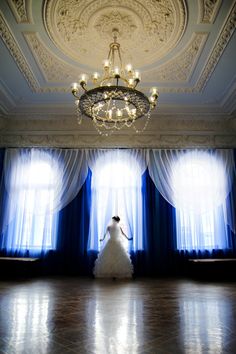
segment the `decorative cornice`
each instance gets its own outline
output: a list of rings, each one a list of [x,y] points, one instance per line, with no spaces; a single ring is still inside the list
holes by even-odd
[[[18,23],[32,23],[31,8],[31,0],[8,0],[8,3]]]
[[[236,147],[236,135],[230,135],[198,134],[194,135],[184,134],[156,134],[139,135],[115,135],[105,138],[97,135],[75,134],[66,135],[42,134],[33,135],[27,134],[12,134],[0,135],[0,147],[55,147],[78,148],[90,148],[127,147],[132,148],[136,147],[149,148],[184,148],[203,147],[232,148]]]
[[[36,92],[39,88],[39,84],[36,79],[27,62],[21,50],[12,34],[10,29],[7,24],[1,11],[0,12],[0,35],[2,39],[9,51],[16,63],[19,69],[22,73],[26,80],[32,90],[32,91]]]
[[[47,120],[33,119],[24,119],[2,118],[0,121],[0,146],[14,146],[18,147],[29,146],[60,147],[146,147],[181,148],[200,147],[236,147],[236,117],[226,120],[222,118],[212,118],[206,117],[205,119],[189,118],[179,118],[173,116],[165,116],[155,117],[145,133],[141,134],[136,134],[128,130],[113,135],[107,138],[99,136],[93,127],[90,121],[86,120],[82,125],[78,126],[74,118],[66,117]]]
[[[194,88],[193,92],[196,92],[203,91],[215,68],[228,43],[234,32],[236,28],[236,3],[235,0],[232,8],[226,20],[222,30],[215,44],[213,49],[205,66],[198,81],[196,86]]]
[[[236,117],[226,120],[219,118],[206,119],[188,118],[178,118],[175,116],[156,116],[144,134],[137,134],[133,133],[129,130],[122,131],[107,138],[99,136],[93,127],[91,122],[87,120],[79,126],[74,118],[69,117],[58,118],[47,120],[34,119],[28,120],[24,119],[2,118],[0,121],[0,146],[10,146],[23,147],[32,146],[65,147],[151,147],[159,147],[168,148],[173,147],[177,148],[192,147],[236,147]]]
[[[155,115],[152,119],[148,126],[147,131],[150,132],[156,131],[161,132],[185,132],[189,133],[192,132],[197,133],[216,132],[220,133],[225,132],[232,133],[231,120],[225,118],[221,116],[219,117],[205,116],[205,119],[195,115],[188,115],[187,118],[175,115]],[[79,132],[82,134],[95,133],[95,130],[90,119],[84,119],[82,124],[78,125],[74,116],[69,115],[64,117],[57,116],[53,118],[43,119],[31,116],[33,117],[31,119],[19,118],[15,118],[8,116],[5,120],[7,125],[5,126],[7,131],[13,133],[22,132],[33,134],[38,133],[51,132],[61,134],[70,134],[74,132]]]
[[[30,49],[43,74],[46,81],[51,82],[69,82],[69,83],[73,81],[75,77],[77,77],[79,73],[78,69],[68,64],[57,57],[44,45],[38,33],[32,32],[24,32],[24,37],[25,37]]]
[[[153,81],[157,81],[158,83],[165,82],[187,82],[191,76],[199,57],[208,35],[208,33],[197,33],[195,32],[189,42],[183,50],[175,57],[169,61],[162,65],[156,69],[148,72],[144,72],[142,76],[145,81],[149,80]]]
[[[216,17],[220,6],[222,1],[220,0],[199,0],[199,23],[205,23],[207,24],[214,23],[214,21]]]
[[[205,66],[195,86],[191,87],[163,87],[158,91],[165,93],[198,93],[203,91],[216,67],[216,66],[233,34],[236,28],[236,3],[235,1],[220,33],[212,50]]]

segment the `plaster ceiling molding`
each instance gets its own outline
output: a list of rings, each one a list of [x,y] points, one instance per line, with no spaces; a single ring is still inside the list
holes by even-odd
[[[169,145],[167,146],[172,146],[174,144],[176,146],[178,146],[183,143],[183,137],[184,137],[181,133],[181,135],[174,134],[172,135],[161,135],[160,137],[160,141],[161,139],[162,143]]]
[[[214,135],[209,136],[209,134],[199,135],[196,134],[192,135],[188,135],[186,138],[186,143],[190,145],[192,146],[190,147],[207,146],[212,146],[214,143]]]
[[[222,2],[222,0],[198,0],[199,4],[199,18],[198,23],[202,23],[209,24],[214,23],[216,17],[218,13],[218,11]]]
[[[67,84],[66,86],[46,86],[40,87],[40,93],[66,93],[71,92],[70,87],[69,89]],[[74,82],[75,78],[74,76],[73,80]]]
[[[78,124],[74,116],[65,118],[67,119],[57,117],[56,119],[48,119],[44,120],[37,117],[38,118],[25,119],[25,115],[24,114],[24,118],[18,119],[20,118],[9,118],[8,116],[8,130],[15,131],[28,131],[32,132],[47,131],[67,132],[78,130],[82,130],[80,126]],[[91,125],[89,131],[91,131],[92,125],[90,124]]]
[[[174,87],[158,87],[158,89],[159,93],[163,93],[167,94],[172,93],[190,93],[194,92],[194,87],[176,87],[172,86]]]
[[[188,132],[199,132],[208,131],[215,132],[221,132],[225,131],[232,132],[231,120],[225,120],[221,118],[215,118],[209,119],[208,116],[204,119],[196,119],[195,117],[187,118],[177,118],[176,115],[168,116],[163,115],[157,117],[151,121],[146,132],[159,131],[167,131],[171,132],[175,131]],[[88,120],[79,127],[74,117],[67,116],[66,118],[62,117],[57,117],[57,119],[51,119],[43,120],[39,118],[26,119],[25,115],[20,119],[8,117],[6,121],[8,132],[28,132],[32,133],[43,132],[54,132],[58,134],[64,133],[71,134],[71,132],[79,130],[81,134],[87,131],[91,132],[91,122]]]
[[[78,76],[79,72],[76,68],[66,63],[57,57],[44,45],[38,33],[34,32],[23,32],[24,36],[39,67],[46,81],[55,83],[58,82],[64,82],[62,83],[74,81],[74,78]]]
[[[175,148],[212,147],[225,148],[223,147],[231,148],[236,146],[236,136],[231,134],[232,135],[198,134],[194,135],[184,134],[172,134],[174,135],[166,134],[154,134],[154,133],[143,135],[131,135],[127,134],[111,136],[105,139],[97,135],[91,134],[73,134],[67,135],[49,134],[45,132],[44,134],[12,134],[0,135],[0,146],[9,147],[41,147],[90,148],[129,147],[150,148]]]
[[[206,117],[206,119],[197,119],[192,117],[190,118],[180,119],[172,117],[172,119],[167,119],[167,120],[163,117],[160,121],[160,127],[162,130],[175,131],[189,132],[192,131],[196,132],[211,131],[218,131],[227,130],[228,126],[226,121],[221,119],[215,119],[211,120]],[[153,122],[153,129],[155,126],[155,122]]]
[[[193,86],[194,87],[158,87],[159,94],[160,93],[190,93],[201,92],[197,88]],[[45,86],[39,88],[38,92],[43,93],[66,93],[70,92],[68,86]],[[149,90],[150,88],[151,87],[146,88]]]
[[[22,52],[11,31],[7,24],[1,11],[0,12],[0,35],[11,55],[15,61],[19,69],[23,75],[32,91],[36,93],[39,88],[39,84],[35,77]]]
[[[214,70],[230,39],[234,33],[234,32],[236,28],[236,2],[234,1],[231,9],[218,38],[209,57],[207,62],[195,87],[195,92],[199,92],[203,91]]]
[[[74,143],[74,137],[73,133],[72,135],[66,134],[68,135],[54,135],[54,143],[57,145],[61,145],[61,144],[68,146],[69,146]]]
[[[44,134],[32,134],[34,135],[27,134],[27,136],[25,135],[21,135],[22,139],[26,141],[24,142],[28,144],[31,146],[44,146],[42,145],[47,144],[48,138],[48,136]]]
[[[208,36],[208,33],[194,33],[190,41],[182,51],[182,52],[175,57],[164,64],[160,66],[156,69],[148,72],[144,72],[142,76],[145,81],[157,81],[159,85],[159,83],[164,82],[188,82],[195,68],[204,45]]]
[[[232,7],[221,31],[212,50],[205,66],[204,67],[202,72],[197,82],[194,86],[190,87],[160,87],[159,89],[160,93],[198,93],[203,91],[207,84],[215,68],[223,53],[235,30],[236,26],[236,3],[234,2]]]
[[[159,94],[160,93],[189,93],[200,92],[194,87],[158,87]],[[70,89],[68,87],[68,86],[45,86],[39,88],[38,92],[45,93],[66,93],[70,92]],[[149,88],[151,87],[146,87],[147,90],[151,89]],[[143,89],[145,88],[144,86]]]
[[[205,65],[201,74],[198,80],[194,86],[188,87],[158,87],[160,93],[198,93],[203,91],[213,72],[235,30],[236,18],[236,2],[233,6],[231,9],[223,27],[209,56],[206,65]],[[62,92],[60,93],[68,92],[68,87],[45,87],[41,88],[41,92]]]
[[[14,15],[17,22],[18,23],[33,23],[32,19],[31,10],[31,1],[33,0],[8,0],[9,7],[11,8],[13,15]]]
[[[116,28],[119,33],[118,40],[121,44],[125,57],[125,61],[133,63],[136,67],[140,67],[151,64],[162,58],[170,52],[176,45],[184,33],[187,20],[187,14],[185,0],[142,0],[142,2],[137,0],[93,0],[89,2],[86,0],[45,0],[44,5],[44,23],[49,35],[56,45],[66,55],[80,63],[88,66],[94,69],[98,69],[106,55],[108,45],[112,39],[112,29]],[[96,50],[96,56],[93,55]]]

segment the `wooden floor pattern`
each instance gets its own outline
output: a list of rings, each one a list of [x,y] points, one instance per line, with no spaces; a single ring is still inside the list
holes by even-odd
[[[78,278],[47,278],[43,279],[6,281],[0,281],[0,353],[15,354],[65,354],[69,353],[98,354],[175,354],[236,353],[236,283],[202,283],[189,280],[139,279],[128,281],[97,280]]]

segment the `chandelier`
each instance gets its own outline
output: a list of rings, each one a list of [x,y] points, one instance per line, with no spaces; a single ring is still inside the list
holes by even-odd
[[[118,30],[114,28],[113,32],[113,41],[110,45],[107,59],[103,63],[103,73],[101,76],[97,71],[92,74],[91,79],[95,87],[90,89],[87,87],[89,75],[85,74],[81,74],[79,84],[76,82],[71,85],[72,93],[76,99],[75,101],[78,123],[81,124],[83,115],[89,117],[92,121],[99,134],[106,135],[120,129],[127,127],[133,127],[136,133],[143,132],[146,128],[150,119],[151,111],[156,107],[158,96],[158,92],[156,86],[151,89],[150,98],[136,88],[141,79],[140,72],[133,69],[131,64],[126,65],[124,69],[123,66],[120,48],[120,44],[117,42]],[[138,119],[143,120],[142,128],[138,129],[135,123]]]

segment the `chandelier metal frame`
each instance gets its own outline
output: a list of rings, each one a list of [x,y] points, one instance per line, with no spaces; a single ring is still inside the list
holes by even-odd
[[[107,135],[115,130],[119,130],[125,127],[133,127],[136,133],[143,132],[146,128],[150,119],[151,112],[156,106],[158,98],[158,92],[156,87],[151,88],[151,94],[149,98],[143,93],[136,88],[141,79],[139,71],[133,69],[131,64],[126,65],[125,70],[123,67],[120,49],[120,44],[117,42],[118,30],[113,28],[113,41],[110,45],[107,59],[103,63],[104,70],[102,77],[98,72],[94,72],[91,78],[93,83],[97,87],[90,89],[87,88],[88,80],[89,75],[81,74],[79,84],[75,82],[71,87],[73,96],[77,99],[75,100],[78,122],[80,124],[84,115],[91,119],[99,134]],[[135,125],[136,121],[141,118],[145,120],[143,126],[140,130]]]

